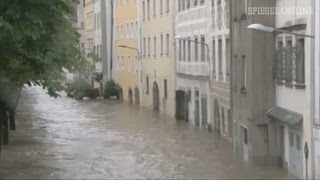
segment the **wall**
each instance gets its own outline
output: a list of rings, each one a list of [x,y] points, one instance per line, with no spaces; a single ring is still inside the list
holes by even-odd
[[[145,18],[143,21],[143,10],[142,6],[143,2],[148,2],[145,0],[140,0],[139,6],[140,10],[141,36],[140,40],[141,42],[141,46],[140,50],[142,53],[141,68],[142,72],[141,77],[141,92],[142,106],[153,109],[153,83],[155,82],[158,84],[160,96],[160,112],[173,117],[175,114],[175,93],[174,89],[175,85],[174,79],[174,60],[175,54],[173,37],[175,36],[173,29],[175,13],[175,5],[174,1],[169,0],[165,0],[161,1],[160,0],[150,1],[150,19]],[[164,35],[164,45],[167,32],[170,35],[169,40],[169,53],[167,56],[166,54],[160,55],[160,34]],[[146,38],[151,37],[151,44],[150,48],[151,50],[150,56],[144,55],[143,47],[143,38]],[[154,58],[153,53],[153,38],[157,36],[157,54]],[[167,87],[168,95],[167,99],[164,98],[164,79],[167,79],[168,85]],[[149,78],[149,94],[147,94],[146,77],[147,75]],[[153,16],[153,2],[156,2],[156,11],[155,16]],[[160,15],[160,2],[164,2],[163,9],[163,13]],[[169,8],[169,13],[166,12],[166,4],[168,1],[170,4]],[[148,45],[146,45],[146,49],[148,49]],[[165,51],[165,45],[164,47],[164,53]]]
[[[123,98],[124,101],[128,102],[129,98],[129,90],[131,90],[133,97],[133,101],[135,101],[134,97],[135,89],[139,89],[138,79],[139,75],[138,66],[138,55],[137,50],[119,47],[120,45],[127,46],[131,48],[138,48],[138,29],[137,25],[138,11],[138,0],[123,1],[115,1],[114,8],[115,8],[114,25],[115,36],[114,34],[115,42],[115,54],[114,56],[116,60],[115,75],[115,80],[120,86],[122,88]]]

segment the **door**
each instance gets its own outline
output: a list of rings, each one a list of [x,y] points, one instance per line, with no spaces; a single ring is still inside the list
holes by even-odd
[[[293,130],[290,130],[289,133],[289,172],[293,174],[295,176],[302,179],[303,177],[303,161],[302,142],[302,138],[301,133],[297,132]]]
[[[281,162],[280,167],[285,167],[285,153],[284,138],[284,126],[280,126],[279,129],[280,127],[279,132],[280,130],[279,135],[279,145],[280,151],[279,151],[281,154]]]
[[[140,105],[140,96],[139,89],[137,88],[135,88],[135,103],[136,105]]]
[[[201,114],[202,114],[201,118],[202,122],[201,121],[201,126],[203,129],[207,129],[207,124],[208,126],[207,119],[207,99],[206,97],[202,97],[201,102]]]
[[[248,131],[246,127],[241,126],[242,131],[241,135],[242,141],[242,150],[243,160],[246,162],[250,161],[249,160],[248,144]]]
[[[132,105],[133,103],[133,94],[131,89],[129,89],[128,96],[128,101],[129,105]]]
[[[153,85],[153,105],[154,111],[157,111],[157,113],[160,109],[160,101],[159,88],[157,82],[154,82]]]
[[[185,92],[180,90],[178,91],[176,91],[176,119],[179,120],[186,120],[187,118],[187,102],[186,100],[187,96]]]
[[[219,135],[220,133],[220,120],[219,105],[217,99],[215,99],[214,106],[214,124],[215,130]]]
[[[200,106],[199,102],[200,104],[199,99],[199,92],[197,89],[195,96],[195,124],[198,128],[199,127],[200,121]]]

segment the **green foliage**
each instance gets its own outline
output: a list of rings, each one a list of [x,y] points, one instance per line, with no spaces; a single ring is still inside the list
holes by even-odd
[[[69,19],[72,13],[72,8],[76,2],[73,0],[0,0],[0,89],[6,89],[8,84],[16,87],[20,87],[26,84],[30,85],[34,84],[39,85],[48,90],[49,95],[56,97],[58,92],[64,89],[61,83],[63,79],[62,73],[64,68],[72,72],[79,70],[85,63],[83,58],[78,48],[79,34],[72,24]],[[6,103],[5,94],[0,94],[0,100]]]
[[[66,91],[68,95],[68,96],[73,97],[77,99],[81,99],[84,97],[89,97],[92,99],[97,99],[95,98],[99,96],[99,91],[98,89],[94,89],[90,83],[86,80],[82,78],[79,78],[75,80],[75,81],[67,83],[66,86],[67,86]]]
[[[112,80],[111,80],[107,82],[104,88],[104,91],[103,96],[106,98],[110,98],[112,96],[117,96],[117,98],[119,98],[119,94],[118,89],[119,91],[119,86]]]

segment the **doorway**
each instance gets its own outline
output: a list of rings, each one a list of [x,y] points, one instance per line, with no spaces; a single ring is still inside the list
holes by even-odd
[[[140,105],[140,95],[139,90],[136,86],[135,91],[135,105]]]
[[[186,93],[184,91],[180,90],[176,91],[176,119],[179,120],[186,120],[187,122],[188,107],[187,98],[188,98]]]
[[[153,107],[154,111],[157,111],[157,113],[160,109],[160,101],[159,92],[159,88],[157,82],[154,82],[153,85]]]
[[[199,94],[199,90],[196,90],[195,93],[195,124],[198,128],[200,124],[200,103]]]
[[[131,89],[129,89],[128,94],[128,101],[129,105],[132,105],[133,103],[133,94]]]
[[[217,99],[215,99],[214,104],[214,127],[216,128],[214,128],[217,133],[220,134],[220,120],[219,105]]]

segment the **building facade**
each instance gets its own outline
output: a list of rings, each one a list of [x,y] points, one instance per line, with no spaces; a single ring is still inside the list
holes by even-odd
[[[313,104],[313,84],[312,80],[314,75],[313,48],[313,39],[284,33],[277,33],[275,39],[275,46],[276,52],[274,72],[276,94],[276,105],[266,114],[274,120],[277,126],[277,131],[279,143],[278,149],[281,154],[283,166],[288,168],[289,172],[297,177],[302,178],[311,177],[312,161],[313,157],[312,140],[313,123],[311,120],[315,116],[312,114]],[[306,12],[303,13],[295,12],[291,15],[283,14],[276,14],[276,20],[275,27],[295,33],[308,34],[313,34],[313,15]],[[308,9],[312,7],[312,0],[298,1],[294,2],[289,0],[276,0],[276,7],[281,8],[291,7]],[[304,149],[307,145],[310,150],[309,157],[309,161],[305,160]],[[307,172],[306,167],[310,167]]]
[[[141,105],[170,116],[174,116],[175,112],[175,80],[174,71],[175,63],[174,59],[175,55],[174,40],[174,28],[175,6],[175,1],[169,0],[139,0],[139,17],[141,32],[140,40],[141,42],[140,49],[142,57],[141,58],[141,70],[140,74],[141,92]]]
[[[210,43],[212,47],[212,51],[211,55],[212,57],[211,72],[210,85],[211,107],[210,111],[212,112],[211,118],[214,125],[214,129],[224,137],[230,141],[232,140],[233,122],[231,116],[230,89],[230,55],[231,51],[230,28],[230,0],[212,0],[211,5],[211,16],[210,39]]]
[[[94,82],[94,87],[99,88],[101,92],[108,81],[112,79],[112,75],[113,67],[112,69],[113,57],[113,33],[113,0],[106,1],[102,0],[94,0],[94,50],[97,60],[94,64],[93,76],[95,81]]]
[[[247,26],[254,23],[260,23],[269,26],[274,27],[275,23],[275,19],[274,15],[252,15],[247,13],[247,6],[258,7],[275,7],[275,0],[239,0],[231,1],[232,5],[231,19],[232,19],[231,27],[232,45],[231,69],[232,73],[232,107],[233,119],[233,147],[236,152],[240,154],[243,160],[251,163],[272,165],[277,164],[280,158],[277,148],[276,125],[275,121],[268,118],[266,112],[275,105],[275,90],[273,76],[272,77],[274,46],[274,34],[251,30],[247,29]]]
[[[114,6],[114,32],[115,30],[114,39],[115,52],[114,56],[116,60],[117,64],[115,71],[115,80],[120,86],[121,90],[121,94],[124,101],[130,104],[134,104],[139,105],[140,103],[139,65],[139,54],[138,39],[139,35],[138,20],[138,0],[130,0],[126,1],[122,0],[116,0]]]
[[[185,120],[196,126],[204,128],[211,127],[209,108],[209,97],[210,60],[211,58],[210,53],[212,50],[210,44],[210,6],[211,4],[209,0],[195,1],[188,1],[180,0],[176,2],[177,11],[175,28],[176,34],[175,38],[176,40],[176,88],[176,115],[177,119]]]

